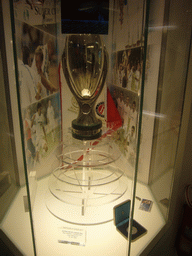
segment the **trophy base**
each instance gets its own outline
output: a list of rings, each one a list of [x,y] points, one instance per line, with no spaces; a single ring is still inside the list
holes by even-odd
[[[100,138],[102,133],[102,122],[101,120],[97,120],[97,122],[89,125],[78,124],[77,119],[76,119],[72,121],[72,135],[75,139],[84,140],[92,140]]]

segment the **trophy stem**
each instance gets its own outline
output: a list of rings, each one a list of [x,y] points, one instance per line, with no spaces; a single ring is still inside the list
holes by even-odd
[[[82,140],[93,140],[99,138],[101,135],[102,129],[102,121],[96,118],[93,108],[90,109],[89,114],[87,114],[83,112],[83,108],[80,107],[78,118],[72,121],[72,134],[74,138]]]

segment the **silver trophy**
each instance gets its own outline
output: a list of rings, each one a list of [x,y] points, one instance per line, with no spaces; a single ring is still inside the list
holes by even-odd
[[[65,47],[62,58],[62,64],[65,77],[69,87],[72,93],[76,99],[79,105],[79,113],[77,118],[72,121],[72,134],[74,138],[82,140],[90,140],[99,138],[101,135],[102,129],[102,121],[97,118],[95,112],[95,105],[96,101],[100,94],[103,88],[105,81],[107,73],[107,55],[105,47],[99,35],[83,34],[81,35],[68,35],[66,38]]]

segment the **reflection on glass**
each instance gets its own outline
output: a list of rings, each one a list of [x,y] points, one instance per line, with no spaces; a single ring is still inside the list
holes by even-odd
[[[175,166],[175,161],[177,157],[177,151],[183,107],[183,103],[185,99],[185,87],[190,43],[191,31],[190,26],[186,26],[184,30],[180,25],[180,21],[184,24],[188,24],[189,17],[187,13],[187,5],[182,7],[182,11],[176,3],[171,3],[169,18],[170,19],[169,23],[163,28],[165,29],[169,28],[166,35],[163,39],[162,44],[164,49],[161,53],[161,63],[159,71],[159,83],[158,87],[156,111],[155,116],[156,116],[154,130],[153,143],[153,147],[151,159],[151,167],[149,179],[149,184],[152,191],[166,220],[168,219],[169,210]],[[175,24],[175,26],[170,27],[169,24]],[[158,30],[160,26],[155,29]]]

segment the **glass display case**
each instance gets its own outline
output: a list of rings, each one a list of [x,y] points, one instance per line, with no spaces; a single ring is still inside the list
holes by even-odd
[[[5,149],[0,155],[3,164],[0,173],[0,212],[1,230],[20,251],[24,255],[62,255],[125,256],[146,255],[158,235],[163,233],[170,223],[173,198],[172,193],[179,147],[181,139],[180,134],[186,96],[186,80],[188,72],[191,32],[188,11],[190,7],[188,1],[181,5],[175,1],[121,0],[79,1],[75,4],[57,0],[31,1],[0,1],[3,11],[1,29],[2,34],[0,67],[1,77],[3,115],[1,122],[1,146]]]

